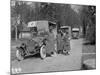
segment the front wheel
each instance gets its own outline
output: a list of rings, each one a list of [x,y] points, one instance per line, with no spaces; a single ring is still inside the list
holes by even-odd
[[[20,50],[16,50],[16,56],[19,61],[23,60],[25,58],[22,56],[22,52]]]
[[[40,55],[43,60],[46,56],[46,46],[44,44],[40,49]]]

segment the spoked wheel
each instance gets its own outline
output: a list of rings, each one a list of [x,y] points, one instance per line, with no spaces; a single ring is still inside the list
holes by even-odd
[[[43,45],[40,49],[40,55],[43,60],[46,56],[46,48],[45,47],[47,46]]]
[[[19,61],[23,60],[24,58],[22,55],[22,51],[18,50],[16,50],[16,56]]]

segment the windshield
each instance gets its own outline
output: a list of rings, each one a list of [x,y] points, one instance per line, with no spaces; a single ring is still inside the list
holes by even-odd
[[[48,35],[48,32],[44,31],[40,32],[39,32],[37,36],[44,37]]]

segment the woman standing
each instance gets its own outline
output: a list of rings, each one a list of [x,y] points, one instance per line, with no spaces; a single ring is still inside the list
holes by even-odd
[[[68,32],[63,32],[62,41],[63,39],[63,54],[68,54],[69,56],[70,48],[70,43],[69,36]]]

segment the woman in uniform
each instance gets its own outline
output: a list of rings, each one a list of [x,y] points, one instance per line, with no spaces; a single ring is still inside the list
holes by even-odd
[[[69,56],[70,48],[70,43],[68,31],[65,32],[64,30],[62,38],[63,42],[63,54],[66,54],[64,55],[68,54]]]

